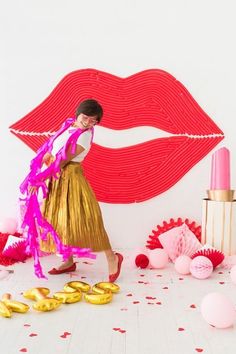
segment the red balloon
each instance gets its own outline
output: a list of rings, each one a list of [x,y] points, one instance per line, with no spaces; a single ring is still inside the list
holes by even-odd
[[[149,266],[149,261],[148,257],[144,254],[140,254],[136,256],[135,261],[136,266],[143,269],[146,268],[147,268],[148,264]]]

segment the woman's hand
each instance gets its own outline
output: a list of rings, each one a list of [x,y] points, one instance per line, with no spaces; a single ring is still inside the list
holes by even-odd
[[[44,163],[48,166],[52,165],[51,164],[55,159],[55,158],[52,154],[48,153],[46,153],[43,158],[43,163]]]
[[[30,194],[31,195],[36,193],[37,191],[37,187],[33,186],[29,186],[28,189],[28,194]]]

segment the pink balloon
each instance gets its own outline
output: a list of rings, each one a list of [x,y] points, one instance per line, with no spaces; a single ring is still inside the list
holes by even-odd
[[[0,224],[0,232],[4,233],[13,234],[17,231],[17,223],[16,219],[12,218],[5,218]]]
[[[168,261],[168,256],[164,249],[158,248],[157,249],[151,250],[150,250],[149,254],[149,258],[150,264],[152,267],[157,269],[159,268],[163,268],[167,265]]]
[[[234,284],[236,284],[236,265],[235,265],[231,268],[230,275],[231,279]]]
[[[234,305],[226,296],[220,293],[214,292],[215,293],[210,293],[204,297],[201,303],[201,313],[203,317],[207,323],[218,328],[227,328],[233,325],[235,321],[236,317],[236,313]]]
[[[190,264],[192,260],[189,256],[185,255],[182,255],[176,258],[174,266],[176,271],[181,274],[185,275],[190,273]]]
[[[212,263],[207,257],[203,256],[197,256],[191,261],[190,266],[190,271],[193,276],[198,279],[204,279],[208,278],[211,274],[213,270],[213,265]]]

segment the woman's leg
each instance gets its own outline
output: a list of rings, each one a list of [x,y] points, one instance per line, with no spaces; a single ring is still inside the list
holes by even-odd
[[[105,250],[105,254],[107,259],[108,264],[108,268],[109,274],[113,274],[117,272],[118,262],[118,258],[116,254],[114,253],[112,249],[108,249],[110,250]]]
[[[67,259],[68,260],[64,262],[60,265],[62,266],[57,267],[58,270],[62,270],[67,268],[71,266],[72,266],[72,265],[74,262],[73,256],[71,256]]]

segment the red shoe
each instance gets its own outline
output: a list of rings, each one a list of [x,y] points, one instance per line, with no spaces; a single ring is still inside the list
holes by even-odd
[[[49,271],[47,272],[52,275],[56,275],[69,272],[72,272],[76,270],[76,263],[73,263],[72,265],[66,268],[62,269],[58,269],[54,268]]]
[[[109,275],[109,282],[110,282],[114,283],[119,276],[120,275],[121,265],[123,261],[123,256],[119,253],[114,253],[117,255],[118,259],[117,272],[113,274]]]

